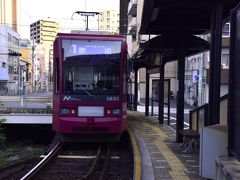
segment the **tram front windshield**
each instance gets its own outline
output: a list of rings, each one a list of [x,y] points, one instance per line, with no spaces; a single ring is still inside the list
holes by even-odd
[[[89,40],[62,40],[62,44],[63,64],[62,68],[63,78],[63,93],[66,94],[93,95],[119,95],[120,79],[120,63],[121,41],[111,41]]]

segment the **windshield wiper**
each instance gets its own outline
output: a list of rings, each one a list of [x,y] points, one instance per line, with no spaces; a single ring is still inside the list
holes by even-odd
[[[88,96],[93,96],[91,93],[86,90],[82,89]]]

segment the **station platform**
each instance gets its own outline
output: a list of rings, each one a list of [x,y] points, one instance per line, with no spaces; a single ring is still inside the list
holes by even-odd
[[[172,180],[170,179],[179,180],[204,180],[199,175],[199,155],[197,152],[191,153],[184,153],[185,148],[181,147],[181,143],[176,143],[176,134],[173,129],[166,125],[159,125],[158,120],[151,117],[145,117],[143,113],[135,111],[128,111],[128,125],[131,132],[134,136],[136,140],[140,153],[140,157],[134,157],[141,160],[141,169],[139,173],[138,177],[143,180]]]

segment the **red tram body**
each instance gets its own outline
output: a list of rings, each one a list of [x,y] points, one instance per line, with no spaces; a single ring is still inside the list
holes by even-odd
[[[127,128],[126,119],[127,121],[127,44],[124,36],[110,35],[76,34],[59,33],[56,38],[54,44],[53,77],[53,130],[57,133],[66,141],[76,140],[79,141],[114,141],[119,140],[120,136]]]

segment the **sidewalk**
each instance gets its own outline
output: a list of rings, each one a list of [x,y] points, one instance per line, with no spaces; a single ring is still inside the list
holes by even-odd
[[[156,179],[165,180],[172,180],[170,179],[179,180],[202,180],[203,178],[199,177],[199,154],[195,153],[191,154],[187,154],[183,152],[186,149],[182,147],[180,143],[176,143],[176,135],[174,131],[166,125],[159,125],[157,120],[150,117],[145,117],[142,113],[134,111],[128,111],[128,124],[133,130],[140,148],[142,160],[142,180],[152,180]]]

